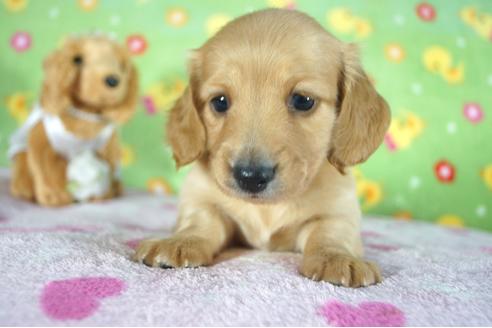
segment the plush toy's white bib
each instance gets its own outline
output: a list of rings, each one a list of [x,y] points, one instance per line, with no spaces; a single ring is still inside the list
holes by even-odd
[[[56,152],[63,156],[69,161],[66,173],[70,188],[69,189],[75,199],[80,201],[84,201],[91,197],[98,197],[104,195],[108,190],[111,180],[109,164],[96,156],[96,152],[102,149],[108,142],[114,131],[114,125],[110,124],[104,127],[98,135],[91,139],[83,139],[79,138],[66,129],[61,119],[57,116],[44,112],[40,106],[36,104],[23,126],[12,135],[8,152],[9,158],[13,158],[18,153],[26,150],[28,138],[31,129],[40,121],[43,123],[48,139],[51,145]],[[91,114],[79,111],[75,109],[71,109],[72,115],[79,117],[80,119],[91,120]]]

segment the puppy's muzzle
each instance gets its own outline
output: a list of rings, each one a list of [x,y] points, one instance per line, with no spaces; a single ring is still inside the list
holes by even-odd
[[[274,179],[275,175],[275,167],[271,166],[243,165],[235,165],[233,168],[233,175],[236,182],[240,189],[247,193],[256,194],[261,192],[265,190],[270,182]]]

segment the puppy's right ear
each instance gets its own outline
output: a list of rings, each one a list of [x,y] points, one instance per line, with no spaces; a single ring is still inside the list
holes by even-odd
[[[41,105],[46,112],[57,115],[71,106],[71,92],[77,76],[77,72],[80,66],[84,64],[82,56],[79,52],[80,46],[76,40],[68,40],[61,49],[57,50],[46,58],[43,64],[44,72],[44,79],[41,94]]]
[[[181,97],[177,101],[171,110],[167,125],[167,139],[172,148],[175,161],[178,168],[192,162],[201,156],[205,152],[206,136],[205,128],[194,103],[191,88],[192,87],[188,86]]]

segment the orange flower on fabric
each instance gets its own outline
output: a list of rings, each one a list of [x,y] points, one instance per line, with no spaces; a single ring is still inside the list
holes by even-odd
[[[78,3],[81,8],[85,11],[90,11],[94,10],[98,3],[98,0],[78,0]]]
[[[22,11],[27,7],[28,1],[26,0],[4,0],[3,2],[6,9],[11,12],[18,12]]]
[[[180,27],[185,26],[188,21],[188,14],[186,10],[182,8],[171,8],[166,11],[165,16],[165,21],[170,25],[174,27]]]

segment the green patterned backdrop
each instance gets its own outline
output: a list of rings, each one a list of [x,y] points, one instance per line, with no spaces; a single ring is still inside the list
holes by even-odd
[[[401,219],[417,218],[457,227],[464,226],[492,229],[492,0],[451,1],[337,0],[176,1],[140,0],[2,0],[0,13],[0,165],[8,166],[6,154],[9,135],[27,116],[32,103],[37,100],[42,76],[41,62],[67,35],[98,30],[111,34],[128,46],[140,71],[141,79],[141,99],[136,116],[123,129],[123,175],[126,185],[142,187],[154,192],[176,193],[186,169],[176,173],[169,148],[163,145],[163,129],[166,112],[186,84],[185,63],[187,50],[199,46],[229,20],[242,14],[265,7],[283,7],[305,11],[342,40],[358,42],[361,46],[363,63],[379,91],[392,107],[393,119],[384,143],[369,161],[356,169],[360,199],[365,212],[388,215]]]

